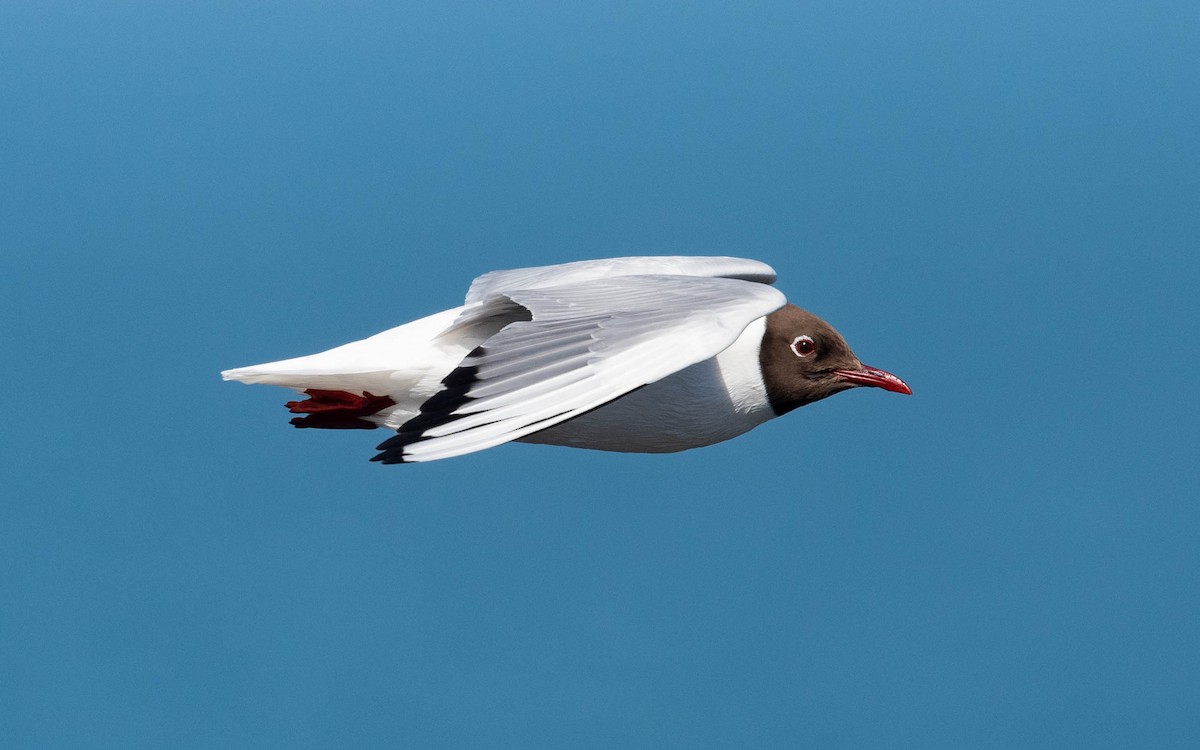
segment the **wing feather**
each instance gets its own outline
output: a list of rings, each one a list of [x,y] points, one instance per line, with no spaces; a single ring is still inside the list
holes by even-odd
[[[465,454],[519,438],[589,411],[640,387],[713,356],[732,344],[751,322],[786,304],[782,294],[768,285],[736,279],[673,275],[643,275],[596,279],[560,286],[509,290],[481,300],[473,315],[480,321],[478,310],[493,309],[511,316],[514,304],[527,311],[471,352],[443,382],[443,390],[423,404],[418,415],[400,427],[398,435],[380,445],[376,460],[387,462],[425,461]]]
[[[585,282],[624,276],[647,275],[669,275],[731,278],[772,285],[776,278],[776,273],[770,266],[759,261],[734,257],[713,256],[631,256],[616,258],[580,261],[544,266],[490,272],[477,277],[470,287],[464,304],[470,304],[507,291],[569,286]]]

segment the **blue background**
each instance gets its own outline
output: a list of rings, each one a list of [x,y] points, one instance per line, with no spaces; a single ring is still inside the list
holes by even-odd
[[[1197,294],[1200,290],[1200,13],[1195,2],[504,3],[6,3],[0,13],[0,319],[5,400],[0,438],[0,742],[9,747],[1200,747],[1200,517]],[[864,361],[905,377],[915,396],[861,390],[826,400],[721,446],[661,457],[515,445],[430,465],[384,467],[366,462],[383,433],[298,431],[286,426],[288,391],[220,382],[218,370],[318,351],[457,304],[474,274],[501,268],[628,254],[736,254],[770,261],[790,299],[835,324]]]

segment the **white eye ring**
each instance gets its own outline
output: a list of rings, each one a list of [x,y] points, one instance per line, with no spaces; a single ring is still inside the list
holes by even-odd
[[[812,338],[806,335],[802,335],[795,338],[791,343],[790,348],[797,357],[805,358],[813,354],[816,350],[815,344]]]

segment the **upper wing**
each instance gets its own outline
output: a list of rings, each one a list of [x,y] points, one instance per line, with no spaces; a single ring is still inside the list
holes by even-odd
[[[420,414],[400,427],[398,435],[381,444],[375,460],[390,463],[441,459],[484,449],[536,432],[600,406],[624,394],[719,353],[732,344],[751,322],[786,304],[783,293],[767,285],[740,280],[690,276],[627,276],[562,286],[510,291],[492,296],[457,321],[456,327],[494,314],[512,314],[514,306],[527,310],[531,318],[511,323],[470,353],[442,382],[444,388],[422,405]]]
[[[776,280],[775,270],[761,261],[731,257],[671,256],[635,256],[607,259],[580,261],[562,264],[489,272],[478,277],[472,282],[464,304],[479,302],[494,294],[515,290],[525,290],[564,286],[590,281],[623,276],[648,275],[668,275],[730,278],[769,284]]]

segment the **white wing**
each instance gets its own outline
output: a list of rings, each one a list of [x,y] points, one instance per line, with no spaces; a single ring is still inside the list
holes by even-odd
[[[524,310],[531,319],[511,323],[469,354],[442,383],[445,388],[422,405],[420,414],[400,427],[398,435],[380,445],[375,460],[387,463],[435,460],[477,451],[525,436],[594,409],[633,390],[713,356],[730,346],[750,323],[787,303],[782,293],[764,284],[725,278],[644,275],[595,280],[569,285],[509,291],[486,298],[480,306],[465,313],[448,332],[494,315],[513,315],[514,310]]]
[[[565,286],[584,282],[624,276],[649,275],[666,275],[731,278],[768,284],[775,282],[776,272],[768,265],[759,261],[734,257],[660,256],[634,256],[617,258],[581,261],[546,266],[494,271],[479,276],[471,283],[464,304],[479,302],[495,294],[515,290],[525,290]]]

